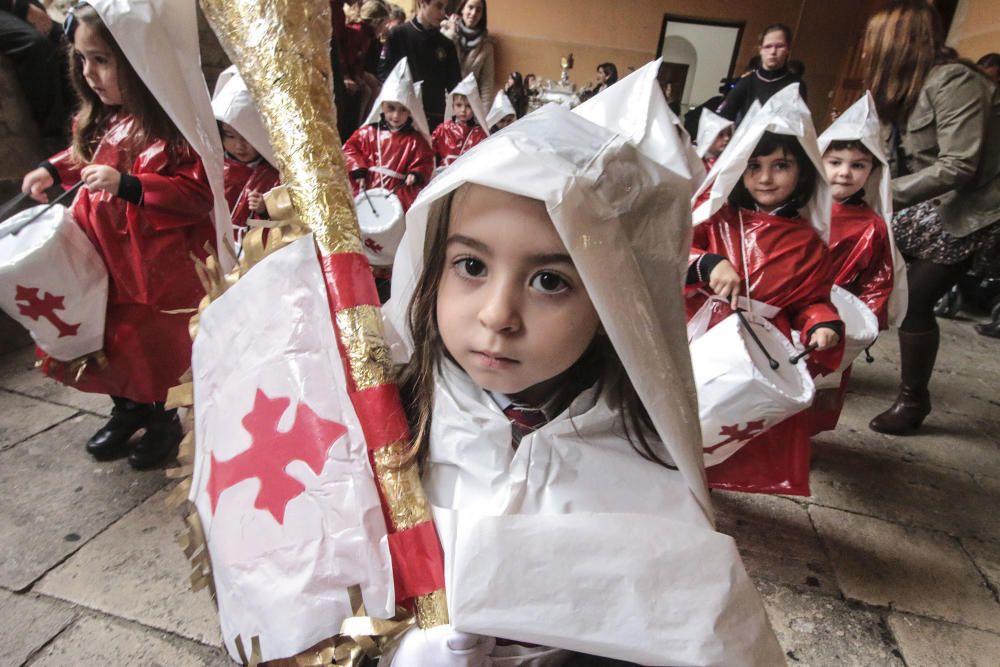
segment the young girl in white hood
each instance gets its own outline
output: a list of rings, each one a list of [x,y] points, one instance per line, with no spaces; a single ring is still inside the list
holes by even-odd
[[[552,105],[512,126],[431,182],[410,211],[396,261],[392,300],[386,306],[389,323],[402,340],[396,349],[407,362],[402,378],[429,500],[445,554],[445,581],[451,625],[409,632],[382,664],[431,666],[610,664],[585,655],[652,665],[779,665],[782,656],[731,539],[714,531],[702,469],[695,402],[686,347],[680,286],[687,258],[689,183],[644,157],[624,138]]]

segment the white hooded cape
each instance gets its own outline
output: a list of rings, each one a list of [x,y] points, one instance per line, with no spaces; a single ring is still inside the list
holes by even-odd
[[[700,158],[704,159],[709,149],[721,132],[728,128],[734,127],[734,123],[728,119],[723,117],[706,107],[703,108],[698,127],[698,133],[696,147],[696,151]]]
[[[809,202],[800,212],[810,223],[825,242],[829,241],[829,224],[832,204],[829,186],[826,179],[810,111],[801,97],[797,83],[784,88],[769,99],[760,109],[741,123],[729,144],[693,198],[692,204],[706,191],[710,192],[708,198],[694,209],[692,222],[696,225],[704,222],[721,209],[735,186],[741,179],[751,155],[765,132],[790,135],[797,138],[817,173],[815,192]]]
[[[875,159],[874,169],[864,186],[866,203],[883,219],[888,227],[893,256],[893,291],[888,304],[889,323],[897,327],[906,314],[907,298],[906,264],[895,243],[892,225],[891,175],[881,139],[880,123],[871,93],[867,91],[865,95],[844,112],[818,139],[819,149],[822,155],[833,141],[859,141],[871,152]]]
[[[472,109],[474,117],[477,123],[488,136],[491,127],[488,123],[487,115],[478,91],[478,85],[474,75],[471,71],[454,89],[446,94],[445,107],[445,118],[450,120],[455,114],[453,102],[455,95],[465,95]]]
[[[264,124],[253,99],[235,65],[232,65],[221,73],[216,83],[212,101],[212,107],[216,119],[231,126],[272,166],[276,166],[276,160]]]
[[[429,125],[423,107],[420,89],[422,82],[414,82],[406,58],[402,58],[392,70],[383,85],[364,124],[376,123],[380,120],[382,102],[394,102],[404,105],[410,112],[414,127],[431,143],[431,136]]]
[[[516,116],[516,111],[505,92],[500,89],[495,97],[492,105],[487,115],[487,124],[491,128],[504,118],[510,115]]]
[[[689,156],[690,138],[668,105],[657,80],[657,75],[662,57],[645,65],[575,108],[573,112],[594,123],[624,136],[639,148],[643,155],[685,179],[692,180],[699,176]],[[676,131],[679,125],[681,132]]]
[[[543,201],[613,344],[662,441],[660,453],[677,464],[679,471],[669,471],[636,455],[617,428],[618,416],[601,397],[585,391],[566,412],[522,440],[516,452],[511,447],[510,423],[482,390],[448,361],[437,377],[429,462],[425,480],[445,554],[445,574],[452,624],[460,630],[658,665],[773,665],[783,660],[756,591],[746,575],[732,540],[714,531],[703,473],[698,419],[687,347],[681,289],[690,243],[687,180],[646,159],[627,140],[557,106],[549,104],[472,150],[427,186],[408,213],[407,229],[395,260],[392,298],[385,308],[389,326],[400,336],[396,354],[405,361],[413,351],[405,314],[424,264],[424,242],[429,226],[442,224],[450,194],[464,184],[475,183]]]
[[[209,93],[202,73],[195,4],[192,0],[88,0],[110,32],[133,68],[187,141],[202,159],[214,197],[213,220],[215,225],[219,259],[226,271],[232,268],[234,253],[223,251],[223,245],[233,246],[231,221],[224,193],[223,172],[223,150]]]

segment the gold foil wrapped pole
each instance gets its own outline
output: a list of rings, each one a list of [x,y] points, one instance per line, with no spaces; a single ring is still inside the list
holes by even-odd
[[[350,395],[368,442],[370,457],[389,526],[389,538],[398,590],[413,594],[418,624],[425,628],[449,622],[443,587],[443,559],[415,462],[401,464],[410,439],[382,330],[373,278],[363,253],[336,122],[329,49],[332,28],[327,0],[201,0],[202,10],[230,58],[241,73],[263,119],[296,217],[314,234],[326,283],[337,339],[344,353]]]

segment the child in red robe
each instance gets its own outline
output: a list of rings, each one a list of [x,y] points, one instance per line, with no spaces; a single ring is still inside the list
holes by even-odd
[[[105,261],[109,280],[103,356],[87,363],[77,378],[55,359],[45,358],[42,371],[83,391],[109,394],[115,405],[110,419],[87,443],[86,450],[99,460],[123,454],[134,432],[145,430],[128,455],[129,464],[136,469],[155,467],[172,456],[182,436],[176,411],[164,409],[167,392],[190,367],[192,345],[188,327],[190,315],[204,295],[192,257],[204,259],[216,246],[218,232],[230,224],[216,206],[213,226],[214,191],[221,194],[221,165],[207,166],[189,142],[201,142],[203,151],[217,147],[191,132],[182,134],[171,118],[210,119],[209,99],[188,98],[177,92],[170,101],[154,95],[157,79],[141,80],[129,58],[143,58],[143,37],[105,19],[120,16],[103,2],[76,5],[67,20],[67,37],[73,45],[70,74],[81,105],[74,122],[72,146],[55,155],[25,176],[22,188],[39,201],[45,201],[44,190],[56,183],[65,187],[84,182],[72,206],[73,216]],[[185,109],[187,114],[168,116],[160,102]],[[193,34],[177,36],[180,41],[194,39]],[[147,25],[147,32],[159,29],[155,22]]]
[[[786,123],[790,116],[806,122],[809,112],[798,100],[796,91],[780,97],[757,117],[758,131],[748,131],[720,170],[711,195],[695,212],[695,226],[688,277],[689,290],[688,309],[689,318],[703,307],[710,309],[709,328],[732,314],[729,304],[761,313],[789,339],[793,330],[799,331],[802,344],[815,347],[807,362],[812,376],[837,370],[843,351],[843,324],[829,298],[834,279],[830,255],[822,235],[829,195],[821,176],[817,175],[815,134],[796,135],[797,124]],[[807,413],[799,412],[750,440],[730,458],[706,470],[711,487],[759,492],[808,495],[809,438]],[[706,289],[726,300],[707,300]],[[807,151],[803,142],[811,143],[812,151]]]
[[[432,136],[433,146],[438,168],[446,167],[461,155],[488,137],[488,123],[478,92],[475,76],[471,73],[448,94],[446,113],[447,120],[437,127]]]
[[[414,87],[406,60],[402,59],[396,66],[385,82],[365,125],[355,131],[344,145],[343,149],[354,194],[373,188],[383,188],[395,194],[406,211],[434,173],[434,155],[430,141],[430,135],[419,94]]]

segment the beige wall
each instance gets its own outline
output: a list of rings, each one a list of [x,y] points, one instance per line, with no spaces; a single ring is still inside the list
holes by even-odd
[[[1000,52],[1000,0],[960,0],[948,39],[948,43],[959,51],[962,56],[975,60],[990,52]]]
[[[558,78],[560,57],[572,51],[577,63],[570,77],[577,85],[592,80],[597,64],[606,61],[614,62],[622,75],[653,58],[656,53],[664,14],[709,19],[746,22],[736,67],[741,67],[755,53],[758,33],[769,23],[784,22],[797,32],[792,56],[805,62],[811,107],[816,118],[825,117],[841,63],[861,34],[872,0],[809,1],[805,0],[744,0],[740,2],[721,0],[631,0],[615,3],[604,0],[491,0],[489,4],[489,30],[497,39],[496,65],[497,85],[502,85],[510,71],[533,72],[545,78]]]

